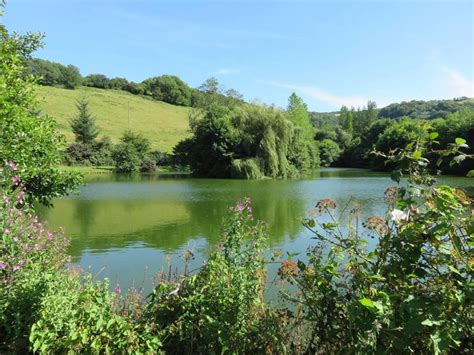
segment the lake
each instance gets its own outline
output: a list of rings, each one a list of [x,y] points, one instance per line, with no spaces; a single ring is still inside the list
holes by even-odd
[[[298,253],[302,259],[306,250],[313,242],[311,235],[301,224],[301,220],[321,198],[332,198],[339,206],[346,206],[350,201],[361,206],[363,215],[383,215],[386,210],[383,200],[385,188],[395,185],[386,174],[357,169],[322,168],[314,171],[310,176],[300,179],[278,180],[257,180],[196,179],[186,175],[164,174],[131,176],[110,174],[87,176],[85,185],[80,188],[79,193],[55,200],[53,208],[39,208],[40,219],[47,221],[51,229],[64,228],[71,241],[69,249],[73,264],[89,270],[99,278],[109,277],[112,286],[119,283],[123,289],[133,286],[147,292],[151,290],[156,273],[162,270],[183,270],[182,252],[190,249],[194,255],[189,268],[198,268],[218,239],[222,221],[228,208],[244,197],[252,197],[255,218],[268,222],[269,228],[269,246],[273,249],[281,249],[285,252]],[[467,189],[470,194],[474,195],[474,179],[459,177],[441,177],[440,182]],[[270,265],[270,275],[275,273],[277,265]]]

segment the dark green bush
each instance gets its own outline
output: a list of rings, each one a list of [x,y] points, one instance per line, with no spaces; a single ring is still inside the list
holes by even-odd
[[[141,166],[141,157],[134,145],[127,143],[119,143],[114,149],[112,153],[112,159],[113,159],[116,171],[125,173],[138,172]]]

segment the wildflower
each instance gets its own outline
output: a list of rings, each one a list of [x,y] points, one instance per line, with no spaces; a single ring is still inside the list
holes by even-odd
[[[8,204],[9,202],[9,200],[7,196],[5,194],[2,198],[4,204]]]
[[[16,164],[12,162],[8,162],[7,165],[11,169],[14,171],[18,170],[17,169],[17,165]]]
[[[21,264],[25,264],[27,261],[27,259],[22,259],[18,262]]]
[[[18,242],[19,240],[19,238],[18,237],[15,237],[14,236],[13,241]]]
[[[16,271],[21,269],[21,266],[17,265],[15,265],[12,267],[13,271]]]
[[[319,213],[321,213],[326,210],[331,209],[335,209],[336,207],[336,202],[330,199],[326,198],[319,201],[318,202],[315,207],[316,207]]]
[[[391,187],[389,187],[385,190],[384,197],[385,202],[389,205],[394,205],[397,200],[397,197],[399,190],[397,187],[393,186]]]
[[[6,263],[2,262],[0,262],[0,270],[2,270],[6,268]]]
[[[281,277],[286,277],[295,276],[297,273],[297,264],[292,260],[285,260],[281,262],[281,266],[278,270],[278,275]]]
[[[244,210],[245,206],[243,203],[239,203],[235,206],[234,211],[237,212],[242,212]]]
[[[381,235],[385,235],[387,234],[389,230],[387,225],[385,219],[377,216],[370,216],[362,225],[370,230],[374,230],[380,234]]]
[[[398,224],[404,221],[408,220],[408,214],[400,210],[396,209],[395,209],[391,212],[391,216],[392,220],[393,221]]]
[[[12,181],[13,186],[17,186],[19,185],[21,180],[19,176],[17,175],[13,176],[11,179],[11,183]]]
[[[16,202],[19,203],[21,203],[23,200],[25,193],[24,189],[23,191],[22,189],[18,194],[16,198]]]
[[[114,287],[114,291],[118,296],[121,292],[121,289],[119,284],[116,284],[115,289]]]
[[[4,230],[4,234],[9,234],[10,232],[11,231],[7,228],[5,229]]]

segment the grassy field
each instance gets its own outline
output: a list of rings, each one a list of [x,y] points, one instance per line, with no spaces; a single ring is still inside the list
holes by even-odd
[[[110,137],[114,143],[118,142],[119,138],[127,128],[141,133],[150,140],[153,149],[170,152],[176,143],[188,135],[188,116],[189,108],[176,106],[117,90],[110,90],[82,87],[73,90],[44,86],[38,88],[39,96],[42,100],[41,109],[57,121],[59,131],[65,135],[68,142],[73,142],[73,135],[70,129],[69,121],[76,113],[75,101],[84,96],[88,98],[90,110],[96,118],[97,124],[101,131],[100,135],[105,135]]]

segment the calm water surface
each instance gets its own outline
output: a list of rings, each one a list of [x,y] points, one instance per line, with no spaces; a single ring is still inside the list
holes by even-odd
[[[200,179],[171,175],[99,175],[87,178],[87,184],[82,187],[78,194],[55,200],[53,208],[40,210],[41,219],[48,221],[50,228],[64,227],[71,240],[69,251],[75,264],[96,274],[98,278],[109,278],[112,284],[120,283],[123,289],[131,286],[142,287],[146,293],[152,288],[154,275],[159,271],[184,267],[181,255],[184,250],[191,249],[195,256],[190,268],[199,267],[218,238],[221,223],[228,207],[247,195],[252,198],[255,217],[268,222],[270,234],[270,248],[301,254],[302,259],[306,248],[312,244],[311,234],[302,227],[301,220],[320,198],[330,198],[335,200],[338,206],[345,206],[352,201],[362,206],[364,216],[385,214],[383,199],[384,190],[393,184],[387,175],[358,169],[342,169],[328,168],[315,171],[309,178],[294,180],[267,180],[261,181]],[[474,195],[474,179],[458,177],[443,177],[441,182],[465,188]],[[275,264],[270,271],[277,269]]]

